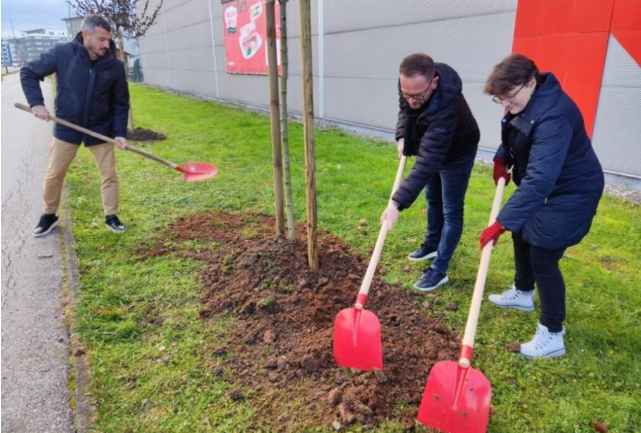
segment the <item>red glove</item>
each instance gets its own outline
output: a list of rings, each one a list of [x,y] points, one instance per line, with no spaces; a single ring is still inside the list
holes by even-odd
[[[498,183],[498,181],[502,176],[505,180],[505,184],[507,185],[511,178],[510,174],[507,172],[504,159],[499,158],[494,158],[493,177],[496,186]]]
[[[491,225],[484,229],[479,238],[481,250],[485,247],[488,242],[493,241],[494,246],[498,242],[498,238],[507,230],[502,226],[496,221]]]

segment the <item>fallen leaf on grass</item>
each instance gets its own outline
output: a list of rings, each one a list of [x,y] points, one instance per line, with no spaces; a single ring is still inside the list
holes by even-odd
[[[607,423],[600,423],[596,421],[592,420],[591,422],[590,420],[589,426],[594,430],[601,433],[607,433],[607,431],[609,424]]]
[[[520,352],[520,343],[510,342],[506,344],[506,349],[510,352],[516,353]]]

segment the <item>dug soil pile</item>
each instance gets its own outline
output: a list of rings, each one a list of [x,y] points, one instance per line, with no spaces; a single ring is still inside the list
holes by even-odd
[[[338,367],[334,364],[332,350],[334,318],[341,309],[352,306],[368,263],[348,249],[347,245],[328,233],[321,233],[319,241],[320,269],[312,271],[308,267],[304,225],[297,226],[297,241],[293,243],[275,238],[274,219],[265,215],[216,213],[183,218],[171,225],[162,236],[164,243],[156,245],[146,255],[176,254],[209,263],[201,276],[207,289],[202,295],[203,307],[200,313],[203,320],[214,322],[223,315],[230,314],[237,319],[226,340],[212,343],[211,355],[214,371],[233,384],[231,396],[235,400],[248,399],[264,423],[276,430],[304,430],[311,427],[342,428],[355,423],[369,428],[387,420],[396,421],[409,428],[413,425],[429,371],[436,361],[456,359],[459,347],[457,339],[447,331],[440,319],[430,316],[429,306],[421,294],[386,284],[375,277],[366,309],[375,313],[381,322],[385,370],[366,373]],[[199,245],[214,245],[212,249],[184,249],[179,246],[186,241]]]
[[[143,142],[152,141],[159,141],[167,139],[163,134],[147,129],[143,128],[136,128],[132,133],[132,131],[128,132],[127,139],[131,141]]]

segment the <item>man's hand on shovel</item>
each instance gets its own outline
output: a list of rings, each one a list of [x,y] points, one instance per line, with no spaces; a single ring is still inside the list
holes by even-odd
[[[114,144],[119,148],[123,150],[127,150],[127,140],[123,137],[116,137],[114,138],[115,142]]]
[[[39,119],[47,121],[47,122],[51,120],[50,118],[50,114],[46,107],[43,105],[36,105],[31,108],[31,111],[35,117],[39,118]]]
[[[397,221],[399,216],[399,211],[395,204],[391,200],[387,207],[382,214],[380,220],[381,226],[387,221],[387,232],[391,231],[394,225]]]

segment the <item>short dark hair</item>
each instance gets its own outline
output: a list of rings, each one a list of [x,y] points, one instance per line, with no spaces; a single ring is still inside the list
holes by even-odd
[[[82,25],[82,30],[87,31],[92,34],[96,27],[100,27],[108,31],[108,32],[112,32],[112,27],[108,20],[104,17],[100,15],[95,14],[91,14],[86,16],[83,20]]]
[[[422,75],[429,79],[433,78],[435,74],[435,63],[431,57],[422,53],[414,53],[404,58],[399,67],[399,73],[407,77],[413,77],[417,75]]]
[[[484,93],[491,95],[505,95],[515,87],[527,84],[532,78],[536,78],[538,84],[541,82],[541,76],[538,68],[533,60],[521,54],[512,54],[504,59],[496,65],[488,78],[484,87]]]

